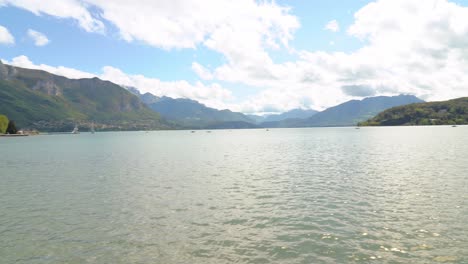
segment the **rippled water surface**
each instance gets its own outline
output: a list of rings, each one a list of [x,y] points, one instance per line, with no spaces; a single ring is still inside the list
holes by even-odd
[[[209,133],[184,131],[132,132],[42,136],[19,138],[0,138],[0,263],[302,263],[468,263],[468,127],[401,127],[397,128],[334,128],[213,131]]]

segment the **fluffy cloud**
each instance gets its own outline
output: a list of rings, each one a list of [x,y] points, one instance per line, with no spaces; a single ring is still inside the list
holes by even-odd
[[[386,87],[395,91],[413,93],[429,100],[440,99],[445,99],[467,95],[468,78],[464,72],[467,66],[468,50],[468,8],[443,0],[432,1],[406,0],[381,0],[366,6],[355,14],[355,21],[348,31],[351,35],[367,41],[368,45],[354,54],[354,66],[358,63],[365,65],[372,77],[366,78],[366,82],[373,82],[373,87]]]
[[[365,96],[378,95],[413,94],[427,100],[441,100],[468,95],[468,76],[466,72],[468,65],[468,8],[445,0],[432,1],[410,0],[379,0],[365,6],[355,14],[355,21],[348,29],[348,34],[363,41],[363,47],[351,53],[333,52],[321,52],[299,51],[297,60],[281,63],[266,60],[262,63],[251,65],[247,63],[228,63],[213,70],[214,80],[238,82],[265,89],[258,94],[250,98],[243,109],[250,111],[284,110],[294,107],[321,108],[348,100]]]
[[[22,55],[14,58],[9,62],[5,60],[5,63],[24,68],[42,70],[58,75],[65,76],[69,78],[75,79],[84,78],[91,78],[97,76],[94,74],[85,72],[71,68],[60,66],[56,67],[43,64],[38,65],[33,63],[27,56]]]
[[[339,23],[335,20],[333,20],[329,22],[325,25],[325,29],[333,32],[338,32],[340,30]]]
[[[367,97],[372,96],[376,94],[375,88],[365,85],[346,85],[342,87],[343,92],[348,95],[352,96],[363,97]]]
[[[213,79],[213,75],[210,72],[210,71],[200,64],[196,62],[193,62],[192,65],[192,69],[201,79],[205,80],[209,80]]]
[[[11,34],[8,29],[0,25],[0,44],[4,44],[11,45],[15,43],[15,39],[14,38]]]
[[[103,32],[105,23],[114,25],[124,40],[142,42],[155,47],[167,49],[205,47],[220,54],[223,58],[221,66],[213,68],[194,61],[191,68],[202,80],[219,81],[250,86],[258,93],[235,105],[230,105],[231,109],[247,112],[261,112],[282,111],[297,107],[322,109],[347,100],[369,95],[413,94],[427,100],[437,100],[466,96],[468,80],[468,9],[447,0],[377,0],[366,5],[354,14],[354,22],[347,29],[348,35],[362,40],[362,47],[352,52],[346,53],[341,52],[295,51],[291,44],[295,31],[299,26],[298,18],[291,14],[291,10],[272,1],[231,0],[171,0],[130,2],[126,0],[75,0],[54,1],[12,0],[0,0],[0,4],[15,5],[35,13],[74,19],[84,30]],[[128,75],[107,67],[103,74],[107,78],[161,95],[172,95],[202,100],[212,105],[228,105],[231,96],[229,91],[214,84],[206,86],[201,83],[192,84],[183,81],[165,82],[137,75]],[[294,55],[295,59],[278,64],[270,55],[271,50],[279,50]],[[339,24],[332,21],[326,28],[339,31]]]
[[[28,10],[38,15],[48,15],[60,18],[69,18],[78,22],[81,27],[87,31],[96,32],[104,32],[106,24],[112,24],[119,32],[121,37],[128,42],[139,41],[158,48],[168,49],[181,48],[195,48],[200,45],[217,52],[223,56],[228,63],[225,71],[219,69],[216,75],[221,76],[226,75],[222,78],[237,80],[243,76],[230,77],[233,68],[252,69],[252,76],[263,76],[270,73],[259,65],[271,65],[273,62],[269,55],[268,50],[289,49],[289,43],[293,38],[294,32],[300,25],[297,17],[290,14],[290,8],[279,5],[274,1],[265,1],[243,0],[234,1],[228,0],[209,0],[205,1],[189,0],[177,0],[141,1],[137,3],[126,0],[109,1],[105,0],[68,0],[62,1],[44,0],[39,3],[33,0],[0,0],[0,5],[11,5]],[[191,67],[203,80],[212,80],[215,76],[207,68],[195,61]]]
[[[102,79],[111,81],[121,85],[135,87],[142,93],[148,92],[158,96],[168,96],[174,98],[190,98],[201,102],[211,107],[222,109],[228,108],[226,103],[233,99],[231,92],[217,84],[205,85],[199,81],[193,84],[183,80],[179,81],[165,82],[155,78],[149,78],[142,75],[130,75],[123,72],[119,69],[109,66],[103,67],[103,72],[99,77]]]
[[[289,14],[289,9],[280,6],[273,2],[265,1],[240,0],[236,1],[226,0],[209,0],[205,1],[191,0],[177,0],[141,1],[137,4],[124,0],[109,1],[105,0],[85,0],[89,5],[93,5],[102,10],[101,16],[118,28],[123,39],[130,41],[138,40],[153,46],[169,49],[174,48],[194,48],[198,45],[202,44],[225,55],[229,59],[233,59],[238,56],[249,56],[262,52],[264,46],[275,48],[286,45],[291,38],[294,30],[300,26],[297,18]]]
[[[227,103],[234,98],[230,91],[217,84],[206,85],[200,82],[193,84],[186,81],[182,81],[164,82],[155,78],[148,78],[142,75],[130,75],[125,73],[119,69],[109,66],[103,66],[101,74],[95,74],[81,71],[76,69],[60,66],[56,67],[43,64],[35,64],[26,56],[22,55],[14,58],[10,61],[4,61],[4,63],[13,65],[18,67],[41,70],[74,79],[85,78],[91,78],[96,77],[113,82],[120,85],[135,87],[142,93],[148,92],[158,96],[167,96],[175,98],[190,98],[201,102],[211,107],[220,109],[233,108]]]
[[[208,0],[204,1],[192,0],[175,0],[141,1],[115,0],[111,1],[103,0],[45,0],[41,1],[29,0],[0,0],[0,5],[10,5],[25,9],[37,15],[44,14],[60,18],[70,18],[78,22],[81,27],[87,31],[94,32],[102,32],[105,28],[103,20],[116,26],[122,38],[128,41],[141,41],[156,47],[167,48],[195,48],[199,43],[220,48],[225,42],[244,43],[244,47],[260,48],[260,46],[267,45],[276,48],[287,43],[292,37],[292,32],[300,26],[297,18],[289,14],[290,9],[278,5],[274,2],[266,1],[240,0],[236,1],[226,0]]]
[[[48,44],[50,42],[46,35],[43,34],[43,33],[30,29],[28,29],[27,34],[29,38],[33,40],[35,45],[38,46],[44,46]]]
[[[0,0],[0,6],[9,5],[24,9],[33,13],[36,15],[47,15],[62,19],[67,18],[75,20],[85,30],[89,32],[104,32],[104,26],[103,22],[93,16],[93,14],[88,9],[90,6],[79,0],[59,0],[61,1],[49,0],[38,1],[36,0]]]

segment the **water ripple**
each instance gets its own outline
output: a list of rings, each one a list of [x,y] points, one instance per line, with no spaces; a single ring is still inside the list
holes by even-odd
[[[1,159],[0,212],[0,255],[5,263],[324,263],[468,263],[468,208],[467,204],[468,176],[468,137],[468,127],[428,127],[424,128],[369,128],[359,130],[343,128],[298,129],[220,131],[193,134],[182,131],[162,131],[149,134],[133,133],[97,133],[93,136],[84,134],[76,137],[50,136],[0,140],[0,149],[10,149],[10,155]]]

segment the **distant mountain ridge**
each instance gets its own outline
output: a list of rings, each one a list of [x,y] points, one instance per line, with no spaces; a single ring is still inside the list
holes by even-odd
[[[289,119],[278,122],[269,122],[261,124],[261,126],[268,127],[316,127],[339,126],[353,126],[374,116],[381,112],[392,107],[414,103],[425,102],[420,99],[411,95],[401,95],[397,96],[385,96],[371,97],[360,100],[352,100],[330,108],[318,113],[307,119]]]
[[[376,116],[364,122],[362,122],[358,125],[365,126],[392,126],[415,125],[464,125],[468,124],[468,97],[460,98],[446,101],[411,104],[388,109],[380,113]]]
[[[130,91],[136,95],[149,107],[160,114],[165,119],[175,122],[183,127],[192,129],[211,128],[219,127],[234,128],[239,127],[246,128],[255,127],[253,120],[241,113],[233,112],[229,110],[219,110],[208,107],[194,100],[181,98],[177,99],[164,96],[160,97],[148,93],[142,94],[136,89],[131,87],[125,87]]]
[[[392,107],[414,103],[424,102],[424,101],[412,95],[400,95],[396,96],[381,96],[365,98],[362,100],[352,100],[336,106],[327,109],[313,116],[305,121],[302,125],[309,126],[353,126],[360,122],[368,119],[387,109]]]
[[[284,120],[289,119],[305,119],[310,117],[319,112],[319,111],[314,110],[310,109],[306,110],[302,109],[292,109],[292,110],[279,114],[274,114],[262,116],[254,115],[248,115],[248,117],[252,119],[258,123],[269,122],[275,122]]]
[[[252,119],[260,117],[249,117],[241,113],[211,108],[191,99],[175,99],[167,97],[158,97],[148,93],[142,94],[135,88],[121,86],[108,81],[104,81],[97,78],[85,79],[70,79],[43,71],[20,68],[4,64],[0,62],[0,114],[6,115],[10,120],[14,120],[19,127],[38,129],[44,131],[64,131],[71,130],[75,124],[85,128],[95,125],[97,129],[108,130],[170,129],[177,128],[198,129],[208,128],[212,129],[223,128],[229,129],[242,128],[275,127],[352,126],[371,118],[383,111],[393,107],[410,104],[424,102],[414,96],[408,95],[371,97],[360,100],[352,100],[330,108],[318,113],[313,110],[294,110],[278,115],[263,118],[268,122],[257,123]]]
[[[5,114],[10,120],[14,120],[19,127],[38,129],[44,131],[68,131],[76,124],[84,128],[89,127],[93,122],[97,129],[106,130],[164,129],[171,128],[170,124],[161,119],[159,115],[150,109],[135,96],[120,86],[111,82],[101,80],[97,78],[85,79],[70,79],[40,70],[25,69],[4,64],[0,62],[0,114]]]

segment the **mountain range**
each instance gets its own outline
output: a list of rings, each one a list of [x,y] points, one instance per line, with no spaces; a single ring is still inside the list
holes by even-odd
[[[69,131],[77,124],[83,128],[90,127],[93,123],[99,130],[125,130],[148,129],[163,129],[172,128],[171,124],[161,119],[160,115],[149,108],[137,97],[120,86],[113,83],[96,78],[88,79],[70,79],[43,71],[20,68],[4,64],[0,62],[0,113],[6,115],[10,120],[14,120],[19,127],[44,131]]]
[[[345,126],[352,126],[369,119],[387,109],[398,106],[423,102],[415,96],[408,95],[371,97],[360,100],[352,100],[322,111],[295,109],[281,114],[262,116],[248,115],[228,110],[219,110],[208,107],[194,100],[181,98],[159,97],[149,93],[142,94],[135,88],[122,86],[96,78],[86,79],[70,79],[43,71],[20,68],[4,64],[0,62],[0,114],[6,115],[10,120],[14,120],[19,127],[44,131],[70,131],[76,124],[85,130],[92,125],[101,130],[182,129],[216,129],[296,127]]]
[[[381,112],[391,107],[415,103],[424,102],[420,99],[411,95],[400,95],[396,96],[385,96],[371,97],[360,100],[352,100],[333,107],[331,107],[306,119],[288,119],[276,122],[271,122],[263,123],[262,126],[267,127],[320,127],[343,126],[353,126],[372,117]]]
[[[273,114],[261,116],[257,115],[248,115],[248,117],[255,121],[257,123],[279,122],[288,119],[305,119],[310,117],[317,113],[318,113],[318,111],[310,109],[305,110],[303,109],[295,109],[279,114]]]
[[[201,129],[206,128],[210,129],[221,128],[254,128],[253,120],[241,113],[235,112],[228,110],[219,110],[208,107],[194,100],[181,98],[176,99],[164,96],[162,97],[158,97],[149,93],[142,94],[136,89],[132,87],[126,87],[129,91],[136,95],[150,108],[161,115],[165,119],[170,120],[184,128],[195,129]]]
[[[313,127],[336,126],[353,126],[360,122],[368,119],[387,109],[392,107],[415,103],[424,102],[424,101],[412,95],[399,95],[397,96],[381,96],[365,98],[361,100],[352,100],[327,109],[299,123],[302,127]]]

